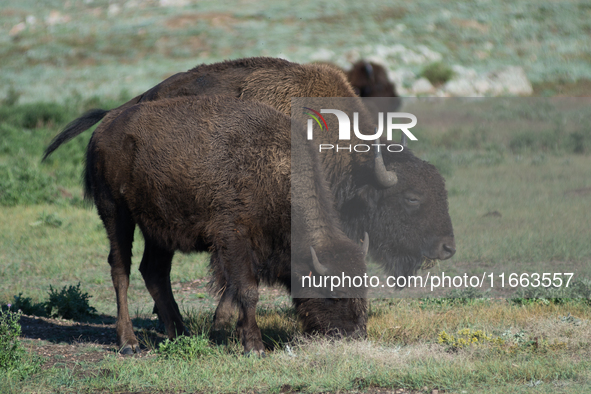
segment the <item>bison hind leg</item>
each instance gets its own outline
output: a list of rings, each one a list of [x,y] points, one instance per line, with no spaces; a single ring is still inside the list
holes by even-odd
[[[121,349],[119,353],[126,354],[140,353],[139,344],[133,330],[132,322],[129,315],[127,295],[131,265],[132,249],[135,225],[128,210],[114,202],[106,188],[102,187],[96,190],[103,190],[95,195],[95,203],[109,238],[110,248],[108,259],[111,269],[111,276],[116,295],[118,315],[116,327],[118,343]]]
[[[253,269],[257,264],[253,261],[254,257],[250,246],[245,239],[235,238],[228,243],[232,246],[225,249],[219,245],[212,251],[211,264],[214,269],[216,280],[218,286],[225,286],[225,290],[216,312],[216,319],[218,315],[223,322],[223,316],[234,304],[238,306],[239,316],[236,325],[236,331],[243,345],[245,354],[252,355],[264,355],[264,347],[261,332],[256,322],[256,306],[259,298],[258,289],[258,279]]]
[[[222,330],[227,328],[230,326],[235,315],[236,308],[233,302],[234,294],[229,288],[225,288],[223,292],[215,312],[213,322],[213,328],[216,330]]]
[[[180,335],[186,334],[179,308],[174,298],[170,281],[170,275],[172,260],[174,255],[173,251],[166,250],[153,241],[146,237],[143,257],[139,269],[144,279],[145,284],[155,302],[155,307],[158,311],[158,315],[164,324],[169,338],[172,339]]]

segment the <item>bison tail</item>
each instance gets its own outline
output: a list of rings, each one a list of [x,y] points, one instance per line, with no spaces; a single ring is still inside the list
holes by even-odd
[[[60,146],[64,143],[69,141],[94,125],[104,118],[109,111],[100,109],[93,109],[90,110],[80,117],[69,123],[62,132],[55,137],[45,151],[42,161],[43,161]]]

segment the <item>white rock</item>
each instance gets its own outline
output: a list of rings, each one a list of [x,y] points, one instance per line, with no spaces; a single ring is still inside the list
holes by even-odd
[[[480,95],[484,95],[488,93],[490,91],[491,87],[491,83],[485,78],[478,78],[472,82],[472,84],[476,92]]]
[[[434,89],[434,87],[430,82],[429,80],[423,77],[414,82],[411,88],[412,91],[416,94],[426,94],[433,93]]]
[[[490,85],[488,91],[487,90],[488,95],[493,96],[500,96],[506,94],[505,88],[501,82],[492,79],[488,79]]]
[[[454,65],[453,64],[452,69],[458,78],[471,79],[473,79],[477,77],[477,72],[473,69],[461,66],[462,65]]]
[[[533,88],[522,67],[516,66],[508,66],[501,70],[490,74],[488,78],[501,85],[506,92],[512,95],[531,95],[533,92]]]
[[[37,20],[35,16],[31,15],[28,15],[25,20],[28,25],[33,25],[35,24]]]
[[[466,79],[454,79],[447,82],[444,86],[444,91],[448,93],[453,96],[464,97],[473,97],[477,95],[471,83]]]

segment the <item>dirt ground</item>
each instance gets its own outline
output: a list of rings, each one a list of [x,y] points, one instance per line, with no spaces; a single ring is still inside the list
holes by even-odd
[[[42,369],[48,369],[54,366],[72,367],[81,362],[97,362],[109,355],[118,354],[118,347],[116,341],[116,316],[100,315],[87,322],[76,322],[71,320],[57,319],[28,315],[22,315],[21,320],[21,337],[25,346],[32,352],[37,354],[45,359]],[[150,317],[132,319],[135,327],[143,328],[135,332],[142,347],[142,353],[133,357],[150,357],[154,354],[143,344],[147,343],[156,344],[167,338],[162,327],[158,322],[155,314]],[[274,308],[290,305],[288,294],[285,290],[279,288],[261,287],[258,306]],[[201,279],[184,283],[173,283],[173,288],[177,289],[175,296],[178,303],[190,298],[191,294],[202,294],[207,291],[207,280]],[[193,302],[197,308],[214,309],[216,304],[216,299],[208,296]]]

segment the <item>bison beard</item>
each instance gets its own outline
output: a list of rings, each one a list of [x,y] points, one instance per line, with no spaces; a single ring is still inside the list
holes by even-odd
[[[88,145],[85,181],[86,196],[93,198],[108,235],[111,248],[108,259],[116,293],[118,310],[117,335],[123,354],[140,350],[129,317],[126,295],[129,279],[134,228],[138,225],[145,239],[145,249],[139,269],[171,339],[185,331],[170,285],[170,269],[174,252],[210,251],[214,285],[224,289],[223,298],[237,304],[240,314],[236,327],[246,352],[263,353],[264,347],[255,318],[259,282],[291,286],[292,276],[306,275],[315,267],[310,250],[311,245],[324,269],[333,274],[363,275],[365,269],[364,252],[340,230],[332,198],[314,150],[305,143],[291,148],[290,119],[267,105],[225,97],[201,98],[190,97],[139,104],[124,110],[111,112],[94,133]],[[364,336],[366,331],[367,307],[363,291],[354,298],[330,299],[293,299],[305,332]],[[304,237],[291,240],[291,219]],[[290,262],[290,250],[298,257]],[[242,147],[238,152],[234,148],[237,143]],[[290,167],[290,153],[295,159]],[[290,216],[292,206],[297,215]],[[309,294],[316,298],[323,294]]]

